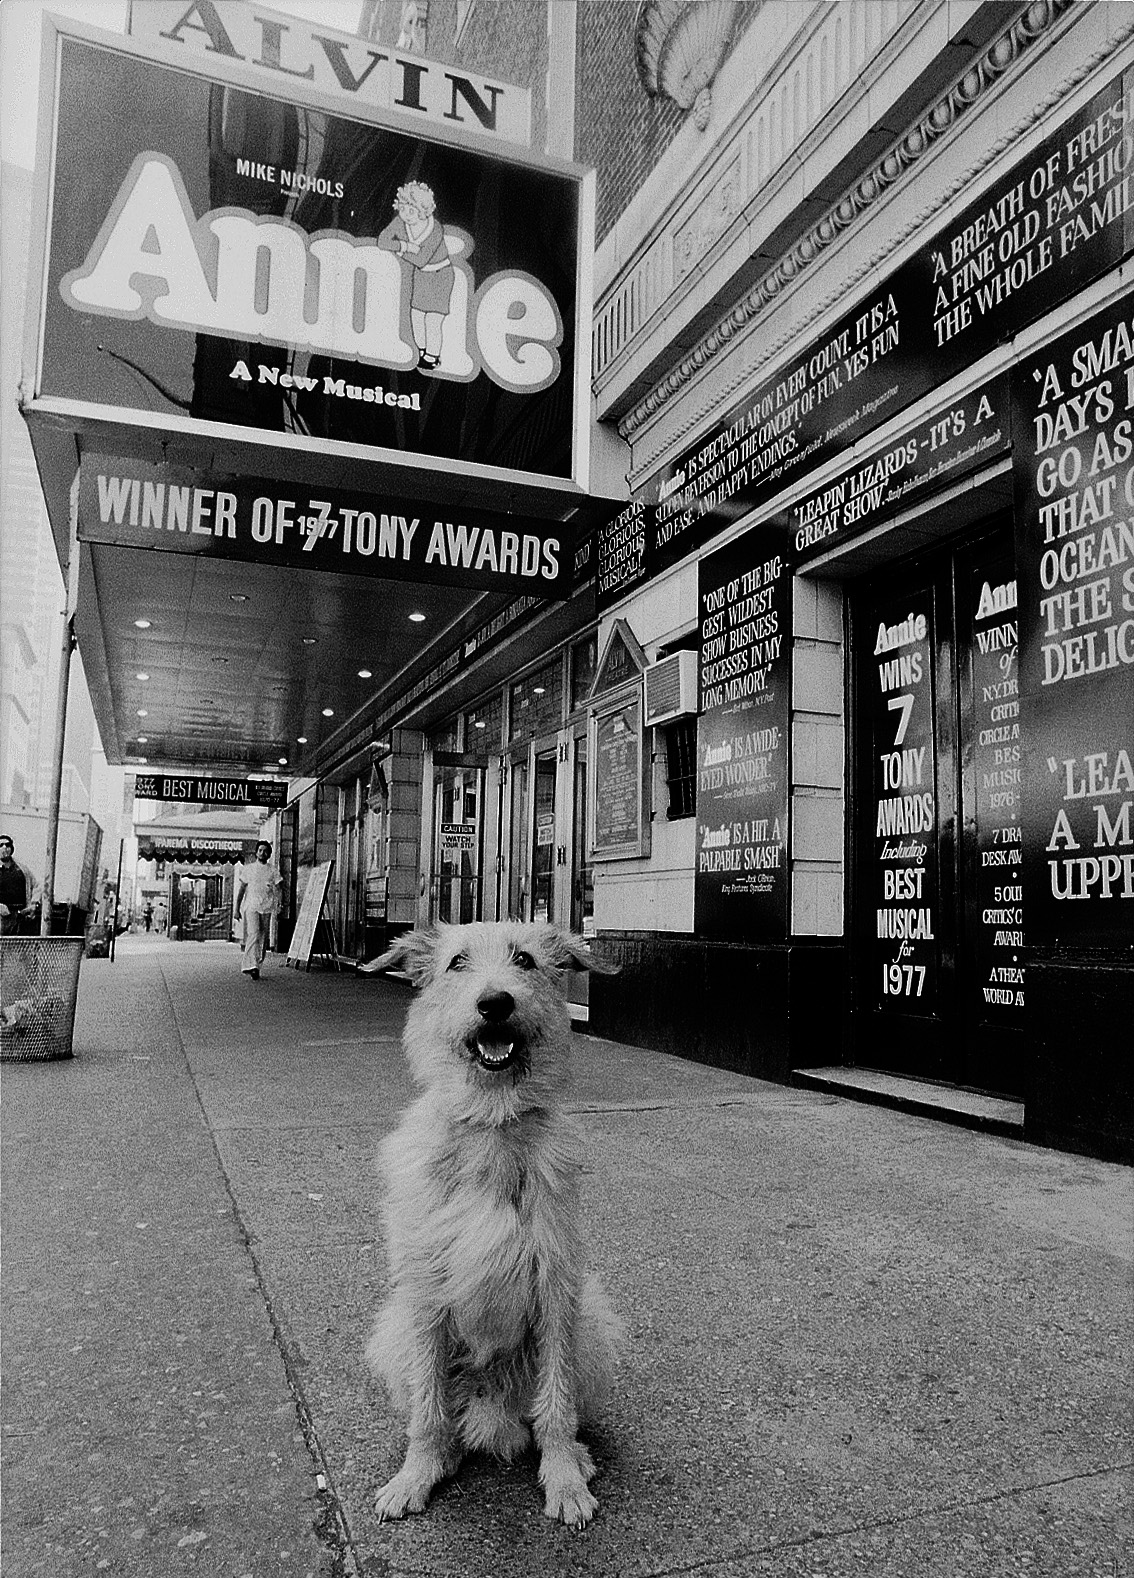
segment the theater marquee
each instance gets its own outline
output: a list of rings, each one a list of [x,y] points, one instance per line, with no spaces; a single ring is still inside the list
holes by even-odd
[[[530,591],[544,598],[569,597],[572,587],[572,529],[563,523],[474,510],[441,510],[419,499],[330,488],[313,492],[233,472],[206,472],[91,453],[80,464],[77,525],[79,541],[395,580],[432,583],[496,592]]]
[[[551,485],[569,493],[585,488],[593,176],[575,166],[535,157],[496,137],[504,89],[369,48],[247,6],[137,7],[147,26],[147,47],[71,24],[52,34],[56,48],[51,165],[35,396],[74,416],[181,432],[220,433],[301,456],[336,453],[451,474],[454,468]]]

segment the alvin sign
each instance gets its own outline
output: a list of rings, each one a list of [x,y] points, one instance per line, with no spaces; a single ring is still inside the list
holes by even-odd
[[[427,135],[382,122],[350,100],[342,114],[305,99],[280,70],[276,97],[220,48],[184,50],[184,65],[146,55],[130,40],[57,29],[46,261],[37,397],[63,403],[69,412],[200,434],[211,444],[220,436],[308,452],[324,487],[329,453],[431,468],[448,477],[455,466],[574,490],[586,487],[593,174],[471,137],[462,117]],[[228,10],[198,5],[178,10],[178,38],[210,39],[214,11],[235,51],[245,48],[227,29]],[[259,37],[285,45],[258,7],[237,7],[260,20]]]
[[[358,37],[239,0],[131,0],[128,29],[131,35],[164,55],[180,51],[214,64],[218,61],[239,62],[256,73],[275,91],[300,84],[379,109],[451,127],[462,127],[525,146],[530,141],[530,95],[525,89],[369,42]]]

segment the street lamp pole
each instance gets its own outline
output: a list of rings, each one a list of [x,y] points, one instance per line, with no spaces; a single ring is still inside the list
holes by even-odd
[[[47,815],[46,848],[40,922],[40,936],[48,936],[50,932],[54,897],[66,722],[71,655],[75,645],[74,614],[64,610],[56,707],[53,758]]]

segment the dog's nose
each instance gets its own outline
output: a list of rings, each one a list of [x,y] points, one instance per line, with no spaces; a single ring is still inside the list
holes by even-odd
[[[512,1014],[515,1006],[514,998],[506,991],[484,993],[477,1001],[477,1008],[485,1020],[498,1021],[506,1019]]]

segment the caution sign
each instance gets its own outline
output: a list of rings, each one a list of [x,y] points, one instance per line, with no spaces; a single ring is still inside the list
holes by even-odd
[[[477,827],[475,823],[441,823],[440,838],[440,848],[443,855],[475,854],[477,835]]]

